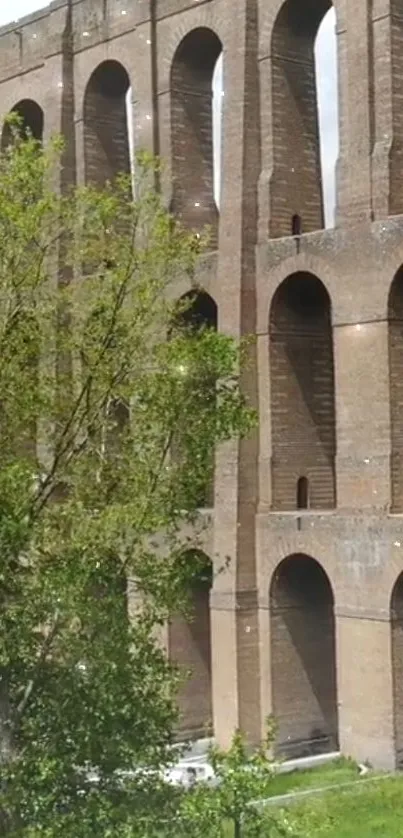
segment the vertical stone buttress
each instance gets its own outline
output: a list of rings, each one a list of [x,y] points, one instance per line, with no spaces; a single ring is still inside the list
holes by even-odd
[[[73,0],[68,0],[65,6],[49,10],[48,23],[48,43],[51,49],[45,57],[46,76],[49,82],[46,87],[45,108],[45,124],[44,141],[45,145],[53,136],[62,136],[64,140],[64,150],[54,176],[53,189],[64,196],[76,183],[76,152],[74,123],[75,107],[73,33]],[[58,347],[58,328],[55,335],[45,335],[42,346],[41,366],[52,364],[52,373],[55,377],[55,386],[57,390],[57,409],[61,417],[69,408],[72,385],[72,370],[71,357]],[[72,273],[65,265],[64,255],[65,241],[62,236],[49,255],[49,268],[50,282],[61,285],[72,280]],[[47,429],[40,421],[38,433],[38,449],[41,457],[47,457]],[[65,326],[65,312],[59,310],[58,315],[60,328]]]
[[[374,77],[374,143],[372,159],[372,170],[374,218],[384,218],[388,215],[403,213],[403,110],[401,104],[401,88],[403,77],[403,8],[399,0],[379,0],[371,5],[373,37],[373,52],[372,61]]]
[[[55,39],[56,49],[45,57],[46,63],[46,71],[49,82],[47,88],[45,104],[45,143],[54,135],[62,135],[65,142],[65,148],[62,158],[62,163],[59,174],[60,180],[60,189],[64,191],[76,183],[76,153],[74,123],[75,111],[74,78],[73,33],[73,0],[67,0],[67,4],[59,9],[51,10],[49,14],[49,31],[59,35]]]
[[[344,151],[342,190],[340,196],[340,221],[357,223],[371,220],[373,216],[371,173],[371,154],[373,146],[373,102],[374,98],[373,77],[373,46],[371,16],[373,0],[350,0],[345,5],[336,0],[335,5],[338,16],[339,39],[339,72],[341,96],[341,121],[342,147]]]
[[[222,563],[229,558],[229,571],[216,577],[211,597],[214,729],[221,742],[228,742],[235,728],[240,727],[256,742],[261,734],[259,672],[258,602],[255,557],[255,517],[257,498],[257,436],[253,433],[248,439],[223,445],[217,456],[214,541],[215,547],[215,560]],[[258,41],[258,19],[257,0],[234,0],[227,42],[224,48],[224,79],[225,95],[223,129],[224,140],[218,265],[218,291],[219,329],[238,338],[256,333],[256,276],[255,253],[257,222],[257,188],[260,166],[259,82],[257,57]],[[252,404],[257,407],[257,391],[255,345],[251,346],[248,366],[242,372],[242,385]]]

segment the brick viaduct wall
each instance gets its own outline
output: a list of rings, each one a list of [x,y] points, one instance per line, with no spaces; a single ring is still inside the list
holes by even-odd
[[[171,655],[195,671],[182,696],[183,729],[196,733],[212,720],[216,737],[225,744],[237,725],[258,741],[268,712],[274,711],[279,721],[278,747],[289,754],[338,746],[346,753],[388,768],[400,760],[403,749],[402,585],[403,441],[403,302],[403,170],[402,63],[403,15],[397,0],[336,0],[340,150],[337,171],[336,228],[324,231],[313,49],[317,29],[330,3],[287,0],[56,0],[46,9],[0,31],[0,113],[18,107],[32,123],[32,113],[43,113],[43,139],[61,130],[69,143],[61,182],[102,181],[120,169],[129,171],[129,126],[137,144],[161,154],[167,163],[161,187],[167,204],[190,227],[212,226],[210,250],[200,265],[199,283],[218,306],[218,328],[237,337],[252,332],[257,336],[242,384],[261,416],[258,432],[246,441],[229,443],[217,452],[214,507],[207,515],[205,551],[218,569],[229,556],[228,571],[215,576],[207,609],[208,590],[195,596],[195,622],[187,626],[174,618],[165,635]],[[224,102],[220,212],[214,203],[211,100],[212,75],[221,47],[224,53]],[[128,126],[125,99],[131,89],[132,125]],[[190,289],[178,283],[178,297]]]

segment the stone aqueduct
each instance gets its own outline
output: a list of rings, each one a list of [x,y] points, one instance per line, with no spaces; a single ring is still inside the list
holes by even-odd
[[[260,414],[259,431],[250,440],[226,445],[217,455],[214,506],[206,512],[205,552],[218,567],[228,555],[230,568],[194,594],[195,620],[189,624],[173,619],[165,637],[172,656],[195,670],[181,698],[183,728],[194,735],[210,723],[222,743],[238,725],[257,741],[270,711],[278,719],[278,748],[284,755],[334,749],[388,768],[403,758],[403,112],[403,7],[399,0],[334,0],[337,20],[340,155],[337,170],[337,207],[335,229],[324,229],[313,50],[318,25],[330,6],[329,0],[56,0],[46,9],[0,30],[0,113],[17,108],[38,139],[62,131],[69,145],[61,182],[102,181],[130,165],[129,128],[137,144],[160,154],[167,161],[162,187],[167,203],[191,227],[212,224],[212,247],[200,266],[198,280],[206,296],[195,301],[211,324],[236,336],[255,333],[254,362],[242,383]],[[222,50],[225,83],[220,211],[214,202],[211,91],[213,69]],[[125,99],[130,87],[134,106],[129,126]],[[190,290],[181,285],[178,296]]]

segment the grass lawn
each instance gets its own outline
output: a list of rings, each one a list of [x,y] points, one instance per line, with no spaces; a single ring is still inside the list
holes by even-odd
[[[302,835],[306,834],[313,838],[403,838],[403,777],[394,777],[366,783],[357,783],[353,790],[336,790],[295,805],[290,808],[291,819],[296,821]]]
[[[403,838],[403,776],[398,776],[362,782],[359,778],[356,765],[348,760],[340,759],[318,768],[275,776],[273,783],[273,795],[334,786],[333,790],[292,804],[289,808],[290,819],[297,822],[301,835],[305,834],[311,838]],[[353,788],[336,788],[341,784],[353,782],[357,781]]]
[[[300,802],[293,803],[287,808],[292,822],[296,822],[298,826],[298,836],[309,836],[309,838],[353,838],[361,838],[355,827],[356,823],[354,818],[352,831],[344,833],[339,830],[338,825],[339,818],[337,811],[333,822],[329,816],[328,809],[331,814],[331,806],[337,804],[343,794],[343,802],[340,806],[340,811],[346,816],[344,797],[354,797],[358,786],[362,786],[362,781],[359,776],[357,765],[353,761],[340,758],[316,768],[294,771],[287,773],[274,775],[271,787],[271,796],[275,797],[287,794],[334,787],[334,791],[307,798]],[[392,833],[381,832],[367,833],[371,837],[377,835],[381,838],[392,838]],[[353,791],[346,795],[340,785],[347,784],[351,787],[351,783],[356,783]],[[229,824],[225,831],[225,838],[233,838],[233,829]],[[275,815],[277,803],[267,811]],[[374,780],[370,785],[371,789],[379,784]],[[400,787],[403,794],[403,782],[401,781]],[[368,806],[368,794],[365,801]],[[388,780],[380,781],[388,784]],[[245,830],[245,838],[249,835]]]
[[[277,775],[273,778],[272,796],[276,796],[332,787],[332,789],[320,794],[304,797],[285,806],[275,803],[267,809],[268,816],[275,815],[277,808],[282,808],[291,824],[295,825],[298,838],[403,838],[403,775],[382,777],[374,775],[374,780],[367,776],[360,780],[356,764],[351,761],[342,758],[317,768]],[[233,828],[229,825],[223,832],[226,838],[233,838]],[[268,830],[267,836],[274,834]],[[342,784],[351,784],[344,788]]]
[[[295,771],[288,773],[278,774],[273,778],[272,789],[272,795],[275,796],[300,791],[352,782],[359,779],[359,774],[356,764],[352,761],[342,758],[340,758],[316,768]]]

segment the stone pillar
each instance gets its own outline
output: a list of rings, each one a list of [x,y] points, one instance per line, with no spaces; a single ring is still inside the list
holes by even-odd
[[[373,114],[372,110],[373,84],[372,74],[373,70],[370,0],[349,0],[342,20],[337,21],[341,29],[339,33],[340,77],[341,92],[340,90],[343,144],[346,143],[346,158],[343,164],[342,183],[342,193],[340,197],[340,217],[349,223],[370,220],[372,216],[371,170],[371,154],[373,135]]]
[[[133,59],[133,75],[137,80],[132,89],[132,127],[135,151],[145,150],[158,156],[160,150],[159,145],[159,113],[156,89],[157,81],[157,70],[155,56],[158,48],[157,31],[152,18],[141,23],[137,31],[136,53]],[[147,68],[140,72],[134,72],[138,68]]]
[[[49,84],[46,89],[45,109],[44,140],[45,145],[54,135],[62,135],[65,142],[65,151],[63,155],[63,165],[61,173],[62,186],[67,186],[75,183],[76,171],[75,139],[74,132],[74,74],[72,6],[70,1],[67,6],[49,11],[48,28],[54,36],[52,53],[45,58],[46,64],[46,72],[49,79]]]
[[[403,213],[403,114],[401,104],[403,77],[403,10],[397,0],[378,0],[373,5],[372,17],[373,47],[372,63],[374,75],[374,146],[372,160],[373,202],[375,219]]]
[[[241,727],[253,742],[259,740],[261,735],[258,612],[255,545],[255,521],[257,490],[257,436],[253,435],[246,440],[223,445],[217,456],[215,508],[215,561],[219,564],[229,559],[228,570],[217,577],[211,598],[212,620],[214,728],[219,741],[226,744],[235,727]],[[233,5],[224,56],[225,78],[223,163],[217,288],[218,292],[219,329],[238,338],[256,332],[255,250],[257,222],[257,189],[260,165],[259,83],[257,57],[258,25],[256,0],[236,0]],[[242,373],[242,385],[252,404],[257,405],[256,358],[253,346],[249,365]]]
[[[335,325],[334,333],[337,433],[337,497],[338,507],[359,510],[384,509],[390,506],[390,431],[387,326],[385,321],[346,324]],[[368,399],[372,408],[368,411]]]
[[[390,770],[395,768],[393,717],[391,642],[389,615],[378,612],[356,613],[352,610],[340,607],[336,614],[337,637],[339,716],[340,749],[342,753],[362,762],[367,759],[375,768]]]
[[[68,0],[67,5],[49,10],[48,23],[49,44],[52,49],[51,53],[45,56],[45,68],[49,82],[46,88],[44,134],[43,140],[45,145],[55,136],[62,136],[65,146],[58,166],[53,173],[52,189],[62,195],[76,185],[76,152],[74,122],[74,73],[72,0]],[[39,365],[39,372],[47,376],[53,376],[58,395],[59,409],[61,413],[69,407],[72,389],[72,364],[70,354],[61,352],[57,346],[58,338],[57,331],[43,336],[42,352]],[[50,282],[54,288],[69,282],[73,276],[71,270],[65,266],[63,255],[64,242],[62,237],[48,252],[47,259]],[[37,442],[38,456],[45,466],[50,465],[51,459],[50,429],[46,420],[42,418],[38,421]]]

